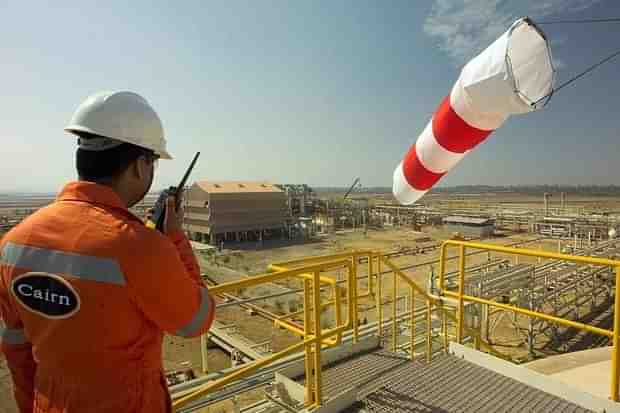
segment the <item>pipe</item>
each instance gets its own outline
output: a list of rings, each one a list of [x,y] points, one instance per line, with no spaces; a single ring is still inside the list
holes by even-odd
[[[514,306],[463,294],[461,299],[468,301],[484,304],[521,314],[531,317],[540,318],[547,321],[556,323],[564,326],[586,331],[596,334],[611,338],[613,338],[613,331],[607,330],[581,323],[552,316],[534,311],[529,310]],[[449,291],[444,291],[444,295],[459,299],[459,294]]]
[[[620,265],[616,269],[616,278],[614,306],[614,321],[613,338],[612,361],[611,393],[611,399],[617,403],[619,400],[619,391],[618,387],[619,383],[620,365]]]
[[[459,265],[459,277],[458,296],[457,294],[458,302],[458,310],[457,333],[457,343],[462,344],[463,335],[464,313],[464,302],[463,298],[465,275],[465,246],[461,244],[459,247],[460,254]]]
[[[314,387],[315,397],[314,406],[319,407],[322,405],[322,375],[321,352],[321,339],[323,335],[321,324],[321,307],[320,284],[320,274],[318,270],[314,272],[313,288],[313,301],[314,323],[314,338],[313,342],[314,348],[314,379],[315,389]],[[354,335],[354,342],[357,342],[357,335]]]
[[[305,404],[308,406],[314,402],[313,397],[314,393],[312,387],[314,382],[311,380],[312,372],[311,362],[312,352],[310,346],[305,346],[304,351],[305,355],[304,360],[306,384],[305,389]],[[310,309],[311,304],[310,301],[310,282],[307,278],[303,280],[304,288],[304,305],[303,309],[304,313],[304,340],[307,340],[310,335],[313,334]]]

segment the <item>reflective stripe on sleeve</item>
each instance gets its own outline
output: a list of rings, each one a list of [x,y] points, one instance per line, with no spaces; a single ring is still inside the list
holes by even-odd
[[[27,269],[31,271],[71,275],[87,280],[120,285],[126,285],[125,278],[118,263],[115,259],[89,256],[55,250],[29,246],[8,242],[4,247],[0,256],[0,263]]]
[[[208,289],[203,287],[201,290],[201,303],[199,308],[194,316],[190,322],[186,325],[175,332],[175,335],[183,337],[190,337],[196,334],[200,329],[203,324],[207,319],[210,313],[213,309],[210,308],[210,303]]]
[[[2,344],[15,345],[19,345],[29,343],[26,337],[23,329],[12,329],[0,327],[0,343]]]

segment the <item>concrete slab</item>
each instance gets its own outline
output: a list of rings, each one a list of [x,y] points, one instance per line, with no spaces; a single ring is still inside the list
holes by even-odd
[[[523,364],[522,366],[540,373],[549,375],[603,361],[611,360],[611,351],[612,347],[604,347],[553,356]]]
[[[481,352],[466,347],[453,342],[450,346],[450,351],[455,355],[480,366],[547,393],[568,401],[591,411],[605,413],[620,412],[620,403],[615,403],[609,399],[610,365],[597,367],[595,363],[551,375],[546,375],[520,365],[516,365]],[[598,390],[592,393],[583,383],[589,380],[593,382],[592,387]],[[587,369],[588,377],[579,375],[578,369]],[[602,357],[601,353],[593,353],[588,357]],[[564,375],[564,381],[557,376]]]
[[[608,398],[610,393],[611,369],[611,357],[612,347],[599,348],[570,353],[554,356],[524,364],[523,366],[529,369],[549,376],[570,386],[603,398]]]
[[[585,391],[602,398],[608,398],[610,394],[611,378],[611,360],[608,360],[590,364],[549,375],[551,377],[575,388]]]

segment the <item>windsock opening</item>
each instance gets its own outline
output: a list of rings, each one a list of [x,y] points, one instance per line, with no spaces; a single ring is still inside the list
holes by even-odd
[[[535,103],[551,93],[555,77],[555,72],[550,48],[543,32],[528,18],[519,19],[511,28],[507,46],[506,59],[507,68],[514,80],[515,90],[524,103],[533,110],[539,107],[534,107]]]

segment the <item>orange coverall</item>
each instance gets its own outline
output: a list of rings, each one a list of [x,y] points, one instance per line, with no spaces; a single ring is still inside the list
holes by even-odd
[[[22,413],[169,412],[171,404],[162,368],[162,340],[164,332],[185,337],[194,337],[206,332],[213,321],[215,304],[201,280],[199,269],[188,240],[181,232],[167,236],[148,228],[122,205],[120,198],[109,187],[87,182],[73,182],[66,185],[54,203],[37,211],[8,233],[0,243],[0,351],[5,354],[14,383],[16,400]]]

